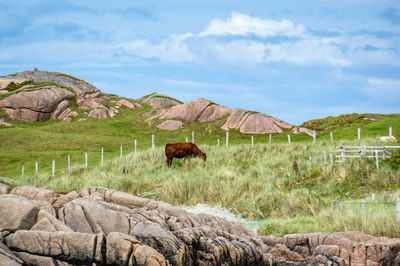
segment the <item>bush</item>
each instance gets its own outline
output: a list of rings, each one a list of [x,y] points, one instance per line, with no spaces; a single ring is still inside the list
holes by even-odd
[[[399,151],[389,158],[384,161],[386,162],[394,169],[400,169],[400,149]]]

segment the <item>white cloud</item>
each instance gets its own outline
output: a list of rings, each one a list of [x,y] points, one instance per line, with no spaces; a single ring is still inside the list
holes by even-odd
[[[234,41],[227,44],[221,45],[223,44],[216,44],[215,48],[218,54],[219,59],[225,63],[233,63],[244,64],[242,63],[256,64],[265,61],[265,54],[266,46],[260,42],[250,41]]]
[[[153,43],[148,40],[136,40],[131,42],[119,44],[118,47],[123,49],[123,51],[130,55],[138,56],[144,58],[154,58],[158,59],[164,63],[180,63],[195,62],[199,62],[200,60],[195,54],[190,51],[186,43],[184,42],[186,38],[190,37],[191,33],[183,35],[172,35],[170,38],[162,40],[158,43]]]
[[[368,78],[367,81],[368,85],[363,88],[362,87],[362,92],[371,97],[375,99],[380,99],[393,100],[397,101],[400,97],[400,80],[392,79],[384,79],[372,78]]]
[[[227,44],[216,44],[215,49],[218,55],[219,60],[224,63],[245,64],[253,64],[277,62],[284,62],[297,65],[303,65],[318,64],[339,66],[346,67],[350,66],[351,62],[345,58],[345,57],[337,46],[338,39],[334,38],[330,38],[320,39],[316,38],[314,39],[309,39],[293,42],[286,42],[278,44],[264,43],[256,41],[246,41],[242,40],[238,41],[233,41]]]
[[[284,19],[280,21],[272,20],[264,20],[257,17],[252,17],[244,14],[232,12],[231,17],[225,21],[218,18],[213,19],[203,32],[202,31],[198,36],[218,35],[242,35],[244,36],[253,34],[260,37],[267,37],[280,35],[289,36],[303,36],[306,30],[304,26],[300,24],[296,25],[292,22]]]
[[[294,42],[288,42],[280,44],[267,44],[266,47],[267,52],[266,59],[267,62],[281,62],[281,61],[298,65],[318,64],[322,64],[346,67],[350,67],[351,62],[345,58],[344,54],[340,50],[337,45],[340,40],[337,38],[312,38]]]

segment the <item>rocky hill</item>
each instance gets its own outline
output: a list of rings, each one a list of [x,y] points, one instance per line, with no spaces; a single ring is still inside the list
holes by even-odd
[[[281,238],[270,237],[261,237],[239,225],[214,216],[203,214],[192,214],[166,203],[138,197],[130,194],[102,188],[85,188],[79,192],[72,191],[66,194],[59,194],[49,190],[29,186],[15,187],[11,191],[5,178],[0,188],[0,214],[0,265],[400,265],[400,239],[378,238],[359,232],[347,232],[331,234],[317,233],[287,235]]]
[[[132,109],[148,105],[153,108],[142,113],[141,117],[150,120],[156,119],[160,120],[156,126],[163,130],[176,130],[184,126],[186,122],[192,122],[197,121],[201,123],[219,120],[223,120],[220,128],[227,131],[231,129],[239,130],[241,134],[253,134],[280,133],[291,128],[294,134],[304,133],[311,136],[312,132],[303,127],[299,129],[281,120],[269,115],[237,108],[233,110],[204,99],[195,100],[185,103],[171,97],[155,93],[144,96],[136,100],[122,99],[116,100],[112,96],[103,94],[98,88],[84,81],[62,73],[47,71],[35,71],[20,72],[0,78],[0,108],[12,119],[28,121],[45,121],[51,119],[58,119],[68,122],[77,117],[81,120],[85,120],[85,117],[102,118],[111,118],[118,114],[118,109],[122,106]],[[11,125],[5,121],[0,120],[1,125]]]
[[[4,110],[10,118],[15,119],[34,122],[39,121],[45,121],[51,119],[60,119],[64,121],[71,121],[72,117],[78,116],[78,110],[88,110],[87,116],[97,118],[114,117],[118,112],[117,108],[123,105],[129,108],[133,108],[142,107],[139,104],[125,100],[116,101],[114,106],[107,104],[109,97],[104,95],[101,91],[92,85],[76,78],[62,73],[47,71],[24,71],[0,78],[0,109]]]

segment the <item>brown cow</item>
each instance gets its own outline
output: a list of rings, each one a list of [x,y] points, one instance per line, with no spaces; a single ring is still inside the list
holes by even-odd
[[[168,167],[171,167],[173,158],[198,157],[202,157],[205,162],[206,160],[206,154],[204,153],[194,144],[192,143],[182,142],[180,143],[166,144],[165,149],[166,160]]]

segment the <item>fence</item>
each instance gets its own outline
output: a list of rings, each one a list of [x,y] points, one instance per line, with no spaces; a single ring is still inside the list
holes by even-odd
[[[335,152],[339,154],[334,157],[340,159],[335,162],[341,162],[339,161],[345,162],[347,158],[374,158],[376,162],[376,168],[379,169],[379,160],[380,158],[384,159],[393,155],[393,153],[388,150],[400,149],[400,146],[368,146],[362,145],[364,146],[337,146]]]
[[[345,162],[346,158],[375,158],[377,167],[379,170],[379,158],[386,159],[384,158],[393,154],[387,150],[400,148],[400,146],[337,146],[336,153],[340,154],[333,156],[332,153],[329,153],[330,162],[333,163],[334,161],[333,157],[338,158]],[[156,144],[156,138],[153,133],[151,136],[151,147],[154,151]],[[313,162],[313,156],[309,153],[308,160],[308,168],[311,169]],[[327,150],[323,150],[323,161],[325,165],[328,161]],[[56,176],[55,175],[56,162],[53,159],[52,164],[52,177]],[[104,148],[101,148],[101,156],[100,165],[104,165]],[[225,146],[228,147],[229,145],[229,130],[226,134]],[[85,168],[88,168],[88,154],[89,153],[85,152]],[[71,166],[71,159],[68,153],[68,172],[70,172]],[[254,146],[254,136],[250,136],[249,142],[253,148]],[[39,166],[37,162],[35,162],[35,174],[38,175]],[[134,139],[134,152],[137,153],[137,139]],[[314,130],[312,135],[313,139],[313,143],[315,143],[317,135]],[[195,132],[191,131],[192,143],[194,143]],[[123,147],[124,146],[120,145],[120,158],[122,157],[123,151]],[[272,134],[269,134],[269,140],[269,144],[272,144]],[[291,136],[292,135],[288,134],[288,143],[291,144]],[[25,170],[24,166],[22,166],[22,177],[24,176]],[[390,126],[389,131],[389,135],[392,136],[392,129]],[[333,135],[330,131],[331,142],[333,142]],[[217,139],[217,146],[220,146],[220,139]],[[186,136],[185,140],[187,143],[190,139]],[[360,136],[360,130],[358,130],[358,136]],[[264,143],[268,143],[266,139]],[[336,160],[336,162],[340,161],[340,160]]]
[[[397,198],[395,202],[393,201],[383,201],[379,202],[375,201],[375,194],[372,194],[372,201],[365,201],[365,199],[363,199],[359,202],[347,202],[336,200],[333,201],[333,210],[337,212],[341,204],[344,205],[360,205],[361,210],[361,214],[365,212],[366,205],[391,205],[395,206],[395,210],[396,222],[400,224],[400,198]]]

